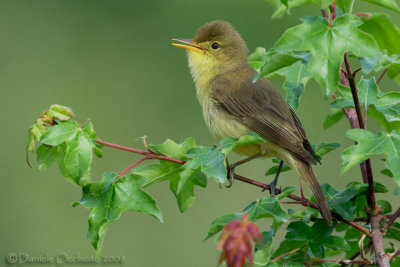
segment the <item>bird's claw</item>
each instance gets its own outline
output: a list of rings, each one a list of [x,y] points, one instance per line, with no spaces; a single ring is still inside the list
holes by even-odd
[[[273,197],[274,197],[280,193],[277,193],[277,187],[276,189],[277,181],[274,179],[269,185],[270,196]]]
[[[234,171],[236,166],[233,164],[229,165],[227,165],[227,177],[229,184],[224,187],[229,188],[232,186],[232,185],[234,181],[234,175],[235,175]]]

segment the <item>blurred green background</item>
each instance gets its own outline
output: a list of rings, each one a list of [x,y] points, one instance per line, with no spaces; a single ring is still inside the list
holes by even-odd
[[[0,256],[5,257],[9,252],[25,253],[32,257],[55,256],[65,253],[70,256],[90,257],[96,253],[86,239],[88,210],[81,207],[72,208],[71,203],[80,199],[80,190],[63,179],[56,165],[44,172],[38,171],[33,159],[34,168],[30,169],[25,162],[25,150],[28,128],[44,109],[55,103],[72,107],[80,123],[91,117],[99,136],[104,140],[138,148],[143,148],[139,136],[147,135],[149,143],[159,143],[168,138],[178,141],[193,135],[199,144],[211,145],[215,142],[206,129],[189,72],[184,51],[171,46],[170,39],[174,37],[191,38],[200,25],[219,18],[231,22],[242,35],[252,52],[258,46],[271,47],[285,29],[299,23],[299,16],[321,14],[317,6],[310,6],[292,11],[293,15],[279,20],[271,20],[272,9],[263,0],[210,0],[198,1],[176,0],[167,1],[99,0],[0,0],[0,85],[2,96],[1,112],[3,121],[1,136],[1,186],[0,203],[2,214]],[[218,252],[213,241],[202,242],[210,223],[216,216],[240,211],[252,201],[266,195],[256,188],[237,181],[231,189],[220,189],[211,179],[206,189],[196,189],[196,202],[185,214],[180,214],[167,182],[151,186],[148,191],[157,201],[166,221],[162,224],[152,217],[135,212],[126,213],[110,227],[103,244],[103,256],[126,256],[125,266],[215,266],[218,259]],[[321,125],[328,108],[328,100],[323,99],[319,86],[311,81],[302,100],[298,114],[312,142],[339,142],[346,147],[352,143],[342,135],[349,124],[345,121],[325,132]],[[323,165],[314,168],[322,184],[331,181],[338,190],[352,180],[360,180],[359,170],[355,169],[344,176],[339,176],[340,164],[340,150],[326,156]],[[104,148],[104,157],[93,162],[93,179],[98,180],[105,171],[120,172],[140,157],[130,153]],[[239,174],[265,181],[263,174],[271,162],[258,160],[237,169]],[[284,173],[280,186],[298,185],[298,178],[292,173]],[[377,180],[392,188],[394,184],[389,179],[380,177],[378,168],[374,170]],[[356,11],[385,10],[366,4],[355,6]],[[396,90],[393,83],[386,78],[382,83],[382,90]],[[266,220],[258,224],[263,230],[269,229],[271,223]],[[280,90],[282,80],[273,81]],[[391,14],[398,25],[400,16]],[[390,193],[391,202],[399,201]],[[372,121],[369,129],[377,130]],[[382,166],[376,159],[372,164]]]

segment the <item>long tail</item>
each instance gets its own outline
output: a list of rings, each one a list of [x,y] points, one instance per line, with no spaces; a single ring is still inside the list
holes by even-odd
[[[317,201],[322,217],[327,221],[329,225],[332,225],[332,218],[330,209],[326,199],[324,195],[320,185],[316,178],[315,174],[312,168],[308,163],[294,157],[291,163],[289,162],[290,167],[296,171],[306,182],[314,195]]]

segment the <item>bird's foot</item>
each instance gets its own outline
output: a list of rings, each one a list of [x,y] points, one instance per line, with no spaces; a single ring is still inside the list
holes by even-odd
[[[235,171],[236,164],[231,164],[229,165],[228,163],[227,168],[227,176],[228,182],[229,184],[224,187],[229,188],[233,185],[234,179],[234,175],[235,175],[234,171]]]
[[[269,185],[269,189],[270,195],[271,197],[275,197],[278,194],[280,194],[276,192],[277,190],[276,191],[277,187],[276,189],[277,183],[277,179],[274,179]]]

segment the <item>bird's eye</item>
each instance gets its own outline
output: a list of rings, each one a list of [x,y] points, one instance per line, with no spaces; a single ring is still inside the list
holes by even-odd
[[[216,50],[217,49],[221,46],[217,43],[215,42],[211,44],[212,49]]]

